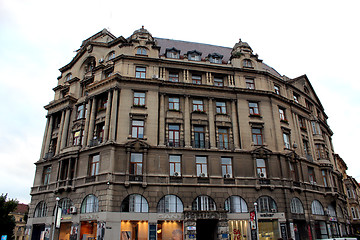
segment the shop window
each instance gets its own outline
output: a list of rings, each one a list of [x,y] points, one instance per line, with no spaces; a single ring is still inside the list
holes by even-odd
[[[121,231],[121,236],[120,240],[147,240],[149,236],[149,227],[154,226],[149,224],[147,221],[121,221],[121,227],[120,225]]]
[[[254,79],[246,78],[245,80],[247,90],[248,89],[255,89],[255,83]]]
[[[95,176],[99,174],[100,162],[100,156],[101,155],[97,154],[90,157],[90,174],[88,175],[92,176]]]
[[[111,51],[108,55],[108,60],[111,60],[115,58],[115,51]]]
[[[318,200],[314,200],[312,203],[311,207],[312,211],[312,214],[317,215],[325,215],[324,212],[323,206],[322,205]]]
[[[312,167],[308,167],[308,172],[309,182],[312,184],[316,184],[315,177],[314,168]]]
[[[287,149],[290,149],[291,147],[290,138],[290,134],[287,132],[283,132],[284,147]]]
[[[195,126],[194,129],[194,142],[193,146],[196,148],[205,148],[205,130],[203,126]]]
[[[173,147],[179,147],[180,145],[180,126],[176,124],[169,124],[168,129],[168,146]]]
[[[140,55],[147,55],[147,49],[143,47],[138,47],[137,49],[137,53],[135,54]]]
[[[249,107],[249,110],[250,116],[255,115],[260,115],[259,110],[259,106],[257,102],[250,102],[248,103]]]
[[[169,155],[170,174],[170,176],[178,177],[181,176],[181,156],[179,155]]]
[[[69,208],[73,206],[73,205],[72,201],[68,198],[63,198],[59,201],[58,205],[61,209],[62,216],[63,215],[67,215],[71,214],[71,209]]]
[[[229,239],[234,240],[244,240],[249,239],[243,236],[250,236],[250,233],[248,232],[250,228],[248,224],[249,224],[249,221],[247,220],[230,220],[228,221],[229,231]]]
[[[218,128],[218,148],[221,149],[229,149],[229,132],[227,128]]]
[[[199,86],[202,82],[201,76],[199,75],[194,75],[193,73],[192,78],[192,83],[194,84],[198,84]]]
[[[144,121],[142,120],[132,120],[131,133],[131,137],[134,138],[138,138],[142,139],[144,136]]]
[[[224,86],[224,82],[223,78],[215,77],[214,78],[214,86],[219,86],[220,87]]]
[[[196,173],[198,177],[206,177],[208,176],[207,171],[207,157],[205,156],[196,156]]]
[[[51,166],[45,166],[43,170],[43,185],[48,185],[50,181],[51,171]]]
[[[135,72],[135,77],[138,78],[144,78],[142,79],[146,78],[146,67],[136,67]]]
[[[173,110],[178,111],[180,110],[180,99],[177,97],[169,97],[169,110]]]
[[[301,200],[297,198],[293,198],[291,201],[290,205],[291,211],[291,213],[298,214],[304,214],[304,210]]]
[[[167,239],[176,240],[180,240],[185,239],[183,236],[183,223],[179,221],[158,221],[157,228],[157,240],[169,240]]]
[[[267,196],[262,196],[258,198],[256,202],[257,202],[258,210],[261,213],[273,212],[277,212],[277,208],[276,203],[271,197]]]
[[[87,213],[98,212],[98,199],[95,195],[89,194],[91,195],[86,196],[83,201],[81,205],[81,213]]]
[[[130,166],[130,171],[129,173],[133,175],[142,175],[143,161],[143,154],[141,153],[131,153]]]
[[[47,206],[45,202],[43,201],[42,201],[38,203],[35,209],[34,214],[34,218],[42,217],[46,217],[47,215]]]
[[[239,196],[231,196],[225,200],[225,210],[231,213],[244,213],[248,212],[247,204],[246,203],[244,199]]]
[[[216,206],[214,201],[211,197],[203,195],[204,196],[198,196],[193,202],[192,206],[192,210],[199,211],[212,211],[216,210]]]
[[[256,172],[258,177],[261,178],[267,178],[267,173],[266,164],[264,159],[256,159]]]
[[[275,94],[280,95],[280,87],[278,85],[274,85],[274,90]]]
[[[202,100],[193,100],[193,111],[196,112],[204,112],[204,104]]]
[[[254,128],[253,126],[252,131],[252,135],[253,143],[256,145],[263,145],[263,139],[262,128]]]
[[[172,82],[179,82],[179,73],[175,72],[170,72],[169,75],[169,81]]]
[[[227,113],[226,108],[226,103],[224,102],[217,101],[216,104],[216,113],[219,114],[225,114]]]
[[[222,175],[225,178],[231,178],[233,177],[232,170],[232,159],[229,157],[221,157],[221,161]]]
[[[243,67],[246,68],[252,68],[253,66],[251,60],[248,59],[244,59],[243,62]]]
[[[167,195],[160,199],[160,200],[157,207],[157,212],[162,213],[174,213],[183,212],[183,204],[180,198],[175,195]]]
[[[148,203],[146,199],[142,196],[138,194],[131,194],[124,199],[121,206],[121,212],[148,212]]]

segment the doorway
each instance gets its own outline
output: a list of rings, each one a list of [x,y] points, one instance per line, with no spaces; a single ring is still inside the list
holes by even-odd
[[[216,240],[217,238],[217,230],[218,220],[214,220],[202,219],[196,221],[196,233],[197,231],[196,239],[199,240]]]

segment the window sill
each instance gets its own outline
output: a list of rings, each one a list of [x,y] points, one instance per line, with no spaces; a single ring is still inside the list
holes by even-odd
[[[261,118],[263,117],[259,114],[250,114],[249,117],[260,118]]]
[[[192,113],[202,114],[206,114],[206,112],[204,111],[193,111]]]
[[[147,137],[139,138],[133,137],[131,136],[127,138],[130,140],[147,140]]]
[[[182,112],[180,110],[176,109],[168,109],[168,111],[173,112]]]
[[[137,56],[148,57],[148,55],[146,54],[135,54],[135,56]]]
[[[146,109],[148,108],[144,105],[133,105],[132,108],[141,108]]]
[[[280,122],[287,124],[289,124],[288,120],[280,120]]]
[[[229,115],[226,113],[216,113],[216,115],[227,116]]]

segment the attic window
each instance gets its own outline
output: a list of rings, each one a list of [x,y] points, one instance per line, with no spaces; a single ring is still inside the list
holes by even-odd
[[[172,48],[170,49],[166,49],[165,53],[167,58],[179,59],[180,54],[180,50],[175,49],[177,48]]]
[[[216,53],[212,53],[214,54],[209,54],[208,57],[210,62],[213,63],[220,63],[221,65],[222,61],[223,55],[218,54]]]
[[[109,53],[108,56],[108,60],[111,60],[115,58],[115,52],[113,51]]]
[[[143,47],[139,47],[138,49],[137,47],[137,53],[135,54],[140,55],[147,55],[147,49]]]
[[[188,60],[196,61],[200,61],[201,59],[201,55],[202,53],[195,50],[194,51],[190,51],[186,54],[188,55]]]
[[[246,68],[252,68],[253,67],[252,64],[251,60],[247,59],[244,59],[243,62],[243,67]]]
[[[67,82],[71,80],[72,78],[72,74],[70,73],[68,74],[67,74],[65,78],[65,82]]]

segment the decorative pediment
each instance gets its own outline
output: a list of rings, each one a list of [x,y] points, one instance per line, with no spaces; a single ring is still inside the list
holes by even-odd
[[[130,141],[125,144],[125,147],[128,148],[133,149],[137,152],[142,150],[145,149],[149,149],[150,147],[151,146],[144,141],[137,139],[136,140]]]
[[[255,149],[251,152],[253,156],[254,155],[257,155],[257,157],[262,158],[266,157],[266,156],[271,154],[272,152],[271,150],[263,146],[261,146]]]
[[[299,159],[299,155],[294,152],[295,151],[291,151],[285,155],[287,159],[289,159],[291,161],[297,161]]]

